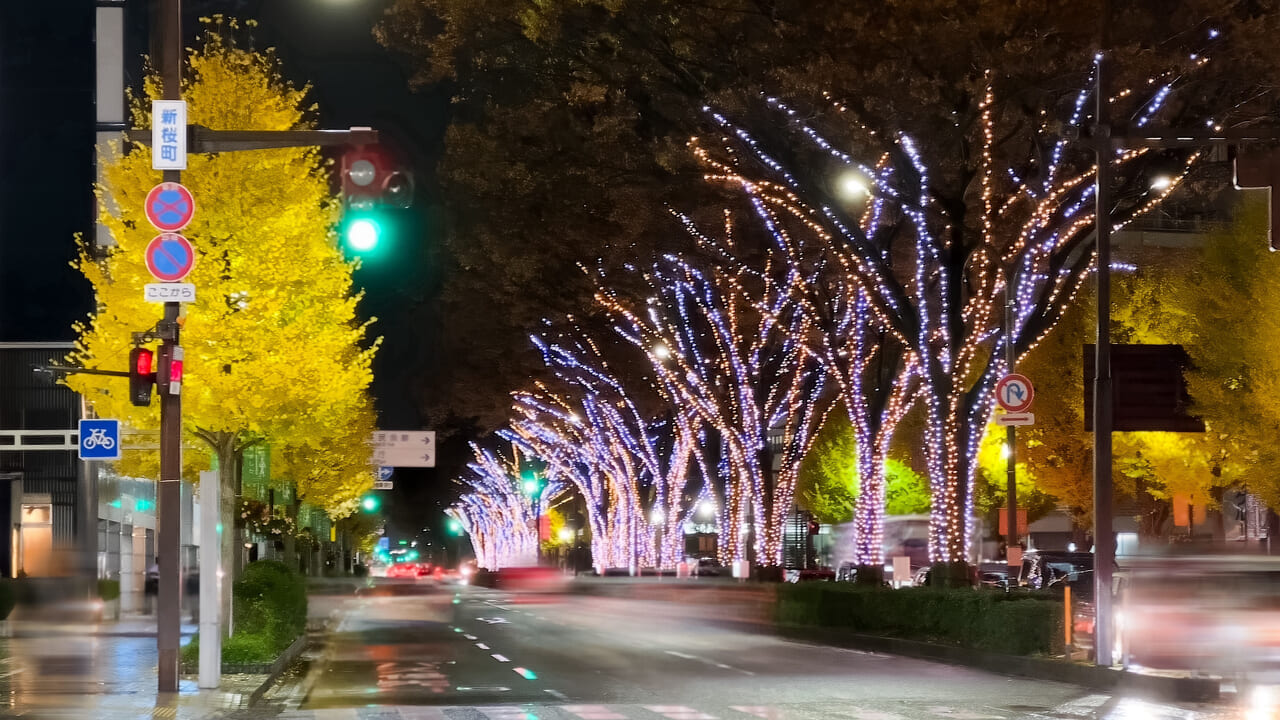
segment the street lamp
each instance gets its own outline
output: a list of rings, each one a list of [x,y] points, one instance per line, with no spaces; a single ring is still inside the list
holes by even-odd
[[[850,170],[840,175],[837,180],[837,188],[840,194],[847,200],[857,200],[869,195],[870,191],[868,180],[861,172]]]

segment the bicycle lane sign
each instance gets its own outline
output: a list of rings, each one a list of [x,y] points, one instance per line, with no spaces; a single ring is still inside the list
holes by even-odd
[[[120,424],[118,419],[81,419],[79,423],[79,432],[78,455],[81,460],[117,460],[121,458]]]

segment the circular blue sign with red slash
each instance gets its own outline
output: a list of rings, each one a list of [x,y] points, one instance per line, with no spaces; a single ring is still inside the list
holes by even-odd
[[[175,232],[187,226],[193,218],[195,207],[193,196],[187,188],[179,183],[163,182],[151,189],[147,195],[144,206],[146,216],[150,223],[158,229],[165,232]]]
[[[195,256],[192,246],[186,238],[180,235],[169,233],[165,233],[155,237],[147,246],[145,254],[145,261],[147,268],[156,279],[165,282],[178,282],[187,276],[193,267]]]

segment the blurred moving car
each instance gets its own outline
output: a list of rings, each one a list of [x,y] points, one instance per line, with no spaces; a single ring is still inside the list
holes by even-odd
[[[1216,555],[1162,555],[1124,558],[1118,575],[1115,623],[1119,658],[1126,666],[1166,670],[1187,670],[1246,680],[1261,676],[1275,677],[1280,671],[1280,558],[1262,556]]]
[[[557,568],[539,567],[514,567],[502,568],[495,573],[495,588],[500,590],[527,593],[556,593],[564,591],[569,583],[569,577]]]
[[[396,579],[417,579],[420,575],[420,564],[409,562],[403,562],[401,563],[396,563],[387,567],[385,577]]]

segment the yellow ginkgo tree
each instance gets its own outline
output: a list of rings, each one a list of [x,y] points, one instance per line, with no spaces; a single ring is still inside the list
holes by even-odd
[[[358,320],[352,282],[353,264],[342,257],[334,234],[340,208],[331,191],[328,164],[316,147],[189,155],[182,180],[196,200],[194,219],[183,232],[195,247],[197,259],[188,281],[197,287],[197,301],[185,305],[181,323],[185,362],[182,394],[184,431],[218,458],[223,526],[233,528],[235,471],[244,448],[266,441],[274,447],[312,447],[321,429],[368,414],[372,359],[377,343],[366,338],[366,326]],[[84,246],[77,266],[95,287],[96,311],[82,327],[72,361],[85,367],[116,370],[126,366],[134,332],[150,330],[162,316],[162,306],[143,301],[143,284],[153,281],[144,265],[144,247],[157,233],[143,215],[144,196],[160,179],[147,146],[122,142],[100,149],[103,158],[100,215],[115,244],[105,250]],[[297,88],[282,79],[276,57],[236,42],[237,23],[215,20],[189,54],[182,92],[191,122],[214,129],[281,130],[311,128],[314,109],[306,99],[307,88]],[[86,397],[100,416],[120,418],[135,429],[158,427],[158,401],[142,408],[131,406],[125,381],[80,373],[67,382]],[[338,501],[325,509],[342,508],[372,484],[370,445],[353,441],[342,445],[345,472],[329,494]],[[159,77],[152,74],[131,106],[135,127],[149,126],[150,100],[160,96]],[[228,564],[236,539],[231,531],[223,534],[224,565]]]

